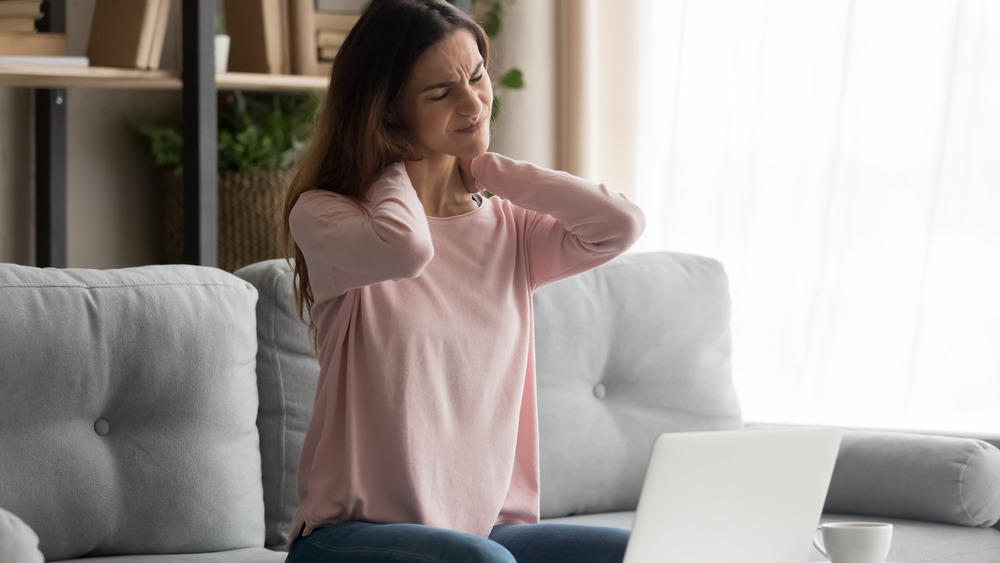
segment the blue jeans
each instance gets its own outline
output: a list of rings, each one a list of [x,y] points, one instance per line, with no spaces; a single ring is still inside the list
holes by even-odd
[[[417,562],[432,563],[620,563],[623,559],[630,532],[624,529],[557,524],[497,525],[488,538],[444,529],[412,524],[375,524],[363,522],[351,522],[314,530],[310,535],[298,538],[291,547],[285,563],[404,563]]]

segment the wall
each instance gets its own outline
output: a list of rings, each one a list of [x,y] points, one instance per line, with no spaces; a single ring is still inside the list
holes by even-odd
[[[160,190],[153,170],[136,146],[125,125],[125,119],[157,121],[180,118],[180,92],[73,89],[67,92],[68,183],[68,266],[73,267],[106,268],[131,266],[161,261]],[[33,110],[33,95],[30,89],[0,87],[0,202],[0,261],[34,265]],[[67,3],[69,55],[85,55],[94,0],[75,0]],[[176,0],[172,5],[171,21],[163,58],[164,68],[178,68],[180,58],[180,4]]]
[[[508,68],[517,67],[523,71],[526,85],[522,90],[501,91],[503,110],[496,122],[491,150],[517,159],[529,161],[540,166],[555,167],[557,158],[555,148],[556,126],[556,100],[554,96],[556,69],[555,52],[555,0],[507,2],[503,29],[493,43],[492,73],[497,80]]]

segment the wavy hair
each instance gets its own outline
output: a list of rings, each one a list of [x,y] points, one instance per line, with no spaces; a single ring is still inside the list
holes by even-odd
[[[395,162],[416,158],[408,131],[392,115],[391,108],[404,86],[416,61],[427,49],[463,29],[472,32],[484,61],[489,61],[489,41],[483,29],[462,11],[441,0],[373,0],[349,33],[334,59],[326,95],[315,121],[311,142],[296,165],[296,170],[287,188],[282,205],[281,241],[292,266],[297,313],[304,320],[314,301],[307,265],[301,250],[292,237],[289,222],[290,212],[303,192],[314,189],[327,190],[361,200],[384,168]],[[310,317],[309,329],[312,342],[316,347],[316,326]]]

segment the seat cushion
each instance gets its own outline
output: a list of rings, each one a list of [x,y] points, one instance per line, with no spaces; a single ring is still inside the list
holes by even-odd
[[[257,429],[255,291],[251,285],[221,270],[191,266],[153,266],[116,270],[41,269],[6,264],[0,265],[0,442],[0,505],[21,517],[38,535],[47,561],[104,555],[207,552],[263,546],[263,509]]]
[[[277,552],[262,548],[245,548],[242,549],[200,554],[147,555],[119,556],[77,559],[60,561],[52,563],[284,563],[287,553]]]
[[[603,266],[543,288],[534,295],[541,471],[541,515],[545,517],[635,509],[654,439],[663,432],[737,429],[742,426],[740,408],[732,381],[730,366],[730,304],[727,279],[719,262],[703,257],[671,253],[626,254]]]

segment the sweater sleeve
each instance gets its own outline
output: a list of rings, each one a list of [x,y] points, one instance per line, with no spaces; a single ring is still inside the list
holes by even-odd
[[[431,260],[434,252],[426,217],[403,165],[399,162],[387,168],[369,190],[370,204],[364,204],[344,195],[322,190],[304,192],[292,209],[289,220],[292,237],[303,253],[311,271],[323,270],[332,277],[338,294],[350,289],[383,281],[416,277]]]
[[[530,212],[524,233],[530,280],[534,288],[588,270],[613,258],[631,247],[645,228],[645,218],[640,208],[620,194],[613,193],[604,186],[561,172],[550,170],[489,153],[473,160],[471,170],[478,187],[489,191]]]

